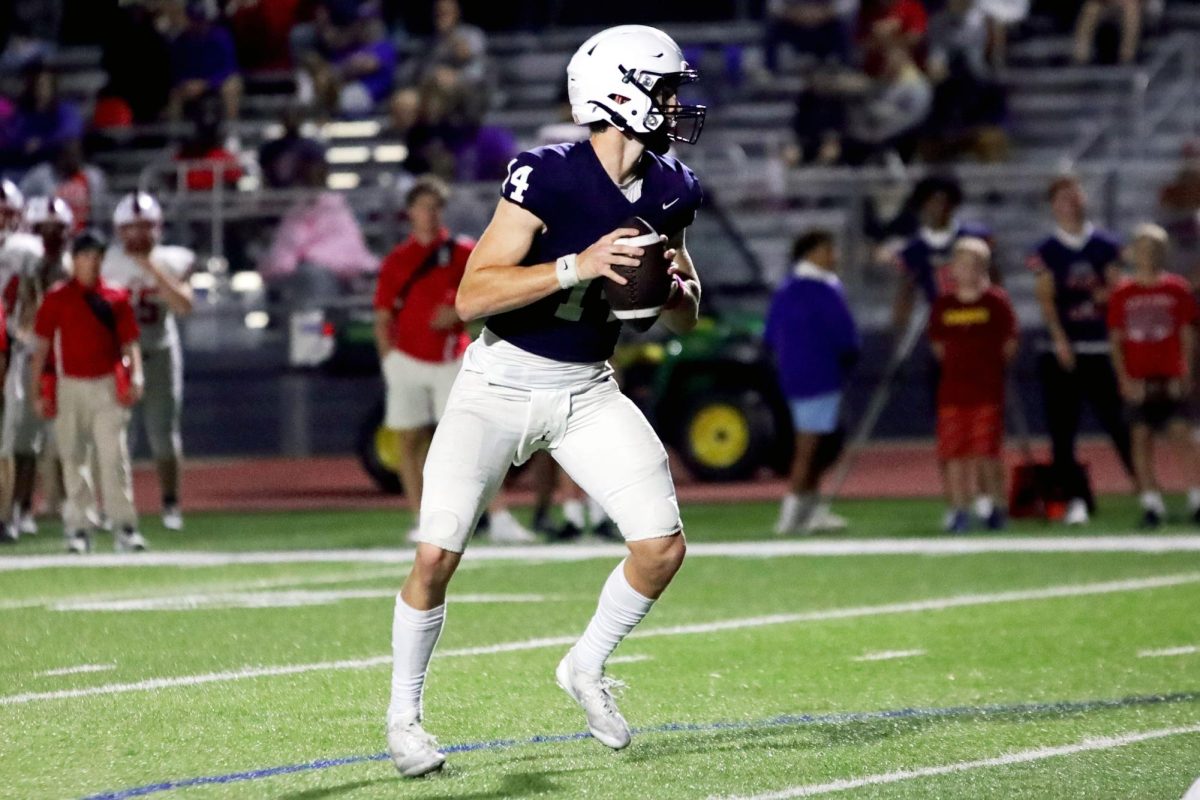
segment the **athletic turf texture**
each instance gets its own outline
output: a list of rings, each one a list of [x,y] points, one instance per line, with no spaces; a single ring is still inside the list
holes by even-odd
[[[4,570],[7,557],[59,551],[50,530],[0,553],[0,797],[364,798],[682,798],[825,795],[879,798],[1180,798],[1200,772],[1200,552],[694,557],[609,671],[629,684],[620,705],[638,732],[630,749],[615,754],[583,735],[583,716],[553,683],[553,666],[590,617],[599,587],[617,559],[466,561],[452,588],[448,619],[425,697],[428,728],[454,751],[442,775],[406,782],[382,759],[392,601],[404,566],[357,562]],[[409,520],[384,512],[192,515],[184,535],[145,525],[154,550],[243,551],[395,547]],[[940,512],[935,503],[882,500],[841,506],[854,525],[847,537],[931,536]],[[769,540],[772,505],[687,507],[684,519],[692,542]],[[1133,506],[1113,499],[1081,538],[1132,533]],[[1035,538],[1065,531],[1027,523],[1014,532]],[[86,665],[91,671],[45,674]]]

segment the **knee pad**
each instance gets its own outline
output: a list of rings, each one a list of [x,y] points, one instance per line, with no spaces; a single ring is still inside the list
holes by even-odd
[[[442,549],[458,553],[463,553],[471,532],[470,522],[465,522],[453,512],[443,509],[435,509],[422,513],[417,535],[414,537],[416,541],[431,544]]]

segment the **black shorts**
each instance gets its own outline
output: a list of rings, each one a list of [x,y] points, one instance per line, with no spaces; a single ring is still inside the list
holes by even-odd
[[[1172,422],[1178,420],[1186,420],[1188,416],[1188,406],[1185,398],[1179,396],[1171,391],[1170,380],[1146,380],[1144,398],[1142,402],[1127,407],[1128,420],[1131,425],[1145,425],[1157,431],[1163,430]]]

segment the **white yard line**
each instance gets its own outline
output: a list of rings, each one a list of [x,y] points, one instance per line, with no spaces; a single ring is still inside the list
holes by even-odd
[[[352,590],[299,590],[264,592],[226,593],[221,592],[97,601],[74,601],[51,604],[48,608],[61,612],[129,612],[152,611],[187,611],[217,609],[236,609],[291,608],[333,604],[348,600],[396,598],[397,588]],[[464,594],[450,596],[451,603],[493,604],[498,603],[539,603],[558,598],[546,595],[526,594]]]
[[[35,677],[51,677],[100,672],[112,670],[116,668],[116,664],[112,663],[106,664],[87,664],[48,670],[36,673]]]
[[[875,539],[819,539],[689,544],[688,557],[733,557],[756,558],[803,556],[927,555],[967,555],[997,553],[1151,553],[1200,552],[1200,535],[1162,535],[1158,536],[1002,537]],[[57,568],[146,567],[206,567],[245,564],[332,563],[406,564],[412,561],[411,549],[362,549],[356,550],[306,550],[267,552],[155,552],[136,554],[53,555],[0,557],[0,571],[10,571]],[[576,545],[484,546],[469,548],[463,564],[505,561],[563,562],[622,557],[627,550],[620,544],[582,544]]]
[[[946,610],[954,608],[1149,590],[1200,583],[1200,572],[1128,580],[1085,584],[1071,584],[988,594],[962,595],[883,605],[828,609],[635,630],[629,638],[644,638],[713,633],[787,624]],[[251,667],[232,671],[146,680],[134,683],[113,684],[52,692],[39,692],[0,696],[0,706],[78,697],[159,690],[165,688],[321,671],[364,669],[390,664],[391,655],[383,655],[370,658],[272,667]],[[578,639],[578,633],[465,648],[436,651],[435,656],[440,658],[498,654],[572,645]]]
[[[864,787],[965,772],[981,769],[1028,763],[1087,752],[1108,750],[1163,738],[1200,733],[1200,724],[1160,729],[1109,737],[1094,738],[1067,745],[1031,749],[1009,753],[993,758],[974,760],[908,770],[901,770],[818,784],[796,786],[757,795],[731,797],[726,800],[784,800],[836,793]]]
[[[634,663],[638,663],[652,660],[653,657],[645,654],[634,654],[630,655],[610,657],[606,663],[608,665],[614,665]]]
[[[888,651],[870,652],[854,658],[850,660],[856,662],[871,662],[902,659],[924,655],[927,651],[920,649],[915,649],[911,650],[902,650]]]
[[[125,591],[51,597],[28,598],[11,601],[0,601],[0,611],[44,607],[62,604],[85,603],[99,603],[109,601],[138,600],[178,596],[182,593],[201,594],[263,590],[281,588],[363,582],[382,579],[393,579],[398,587],[403,577],[403,572],[395,567],[384,570],[364,570],[312,576],[280,576],[276,578],[189,584],[152,588],[142,592]]]
[[[1190,655],[1200,653],[1200,646],[1181,646],[1177,647],[1153,650],[1142,650],[1137,653],[1139,658],[1167,657]]]

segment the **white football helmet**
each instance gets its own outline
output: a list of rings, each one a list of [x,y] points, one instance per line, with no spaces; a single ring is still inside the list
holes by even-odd
[[[70,229],[74,227],[74,215],[69,205],[61,198],[36,197],[30,199],[26,205],[24,215],[25,224],[31,230],[35,230],[37,225],[50,224],[58,224]]]
[[[2,240],[5,235],[18,229],[20,225],[24,206],[24,197],[16,185],[9,179],[0,180],[0,238]]]
[[[676,97],[679,86],[698,80],[698,73],[685,61],[679,46],[667,34],[655,28],[641,25],[625,25],[607,29],[593,36],[579,48],[568,64],[568,94],[574,121],[582,125],[598,122],[607,122],[639,139],[654,153],[665,153],[673,140],[695,144],[702,129],[706,111],[704,106],[679,104]]]
[[[145,192],[138,191],[124,196],[116,206],[113,217],[113,227],[117,228],[140,221],[147,221],[160,226],[163,220],[163,214],[161,206],[153,196]]]

